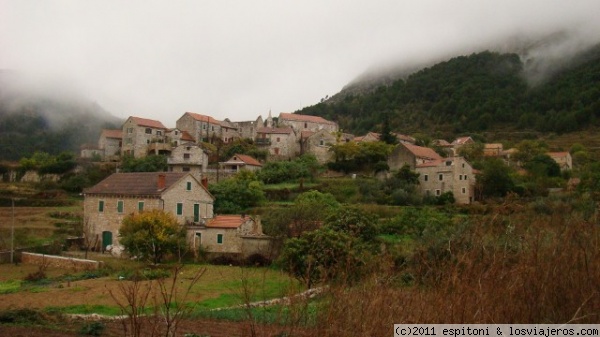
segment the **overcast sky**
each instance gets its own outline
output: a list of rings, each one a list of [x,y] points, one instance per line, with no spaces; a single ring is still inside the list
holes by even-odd
[[[342,87],[369,68],[390,63],[409,64],[456,53],[473,51],[504,42],[509,36],[534,37],[565,29],[575,31],[584,41],[600,36],[600,0],[421,0],[359,1],[287,0],[143,1],[74,0],[70,1],[0,0],[0,69],[8,69],[47,76],[59,76],[118,117],[136,116],[158,119],[171,128],[184,112],[191,111],[210,115],[218,119],[253,120],[261,113],[265,118],[270,109],[274,116],[317,103],[323,97],[337,93]]]

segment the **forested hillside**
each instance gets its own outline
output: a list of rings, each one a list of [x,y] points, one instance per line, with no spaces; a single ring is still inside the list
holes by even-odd
[[[0,160],[17,160],[23,157],[29,157],[36,151],[42,151],[51,154],[57,154],[64,151],[71,151],[78,154],[81,145],[87,143],[97,143],[98,137],[102,127],[119,127],[121,121],[108,113],[97,104],[75,96],[56,95],[31,91],[23,87],[15,88],[13,81],[16,77],[3,74],[0,83]]]
[[[468,56],[460,56],[414,73],[405,80],[397,80],[390,85],[380,87],[373,92],[359,96],[349,95],[334,102],[324,102],[302,109],[299,113],[320,116],[337,121],[343,130],[357,134],[379,129],[384,116],[388,114],[392,129],[406,133],[423,132],[449,134],[486,131],[491,129],[518,130],[531,130],[560,133],[574,131],[600,124],[600,48],[596,48],[572,62],[572,66],[545,82],[531,87],[523,73],[523,65],[517,54],[501,54],[486,51]]]

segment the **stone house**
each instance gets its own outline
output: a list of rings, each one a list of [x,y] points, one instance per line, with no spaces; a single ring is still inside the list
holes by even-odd
[[[195,143],[195,139],[186,131],[180,130],[176,128],[172,128],[174,129],[169,129],[166,133],[166,142],[170,143],[171,147],[176,147],[184,143]]]
[[[102,159],[107,161],[116,160],[121,153],[123,130],[121,129],[103,129],[100,135],[98,142],[98,148],[101,153]]]
[[[172,213],[181,225],[192,224],[199,224],[213,217],[213,207],[214,197],[208,192],[207,188],[189,173],[183,172],[144,172],[142,173],[115,173],[94,186],[84,190],[84,220],[92,229],[98,239],[98,246],[104,250],[107,245],[119,245],[119,231],[123,218],[129,214],[152,209],[157,209]]]
[[[300,146],[295,132],[291,127],[275,128],[269,128],[265,127],[257,129],[257,136],[255,140],[257,147],[268,150],[269,154],[269,159],[278,160],[285,160],[290,159],[298,155],[300,151]]]
[[[201,177],[202,173],[206,172],[208,165],[208,155],[201,146],[191,142],[181,144],[173,148],[171,153],[167,160],[168,168],[169,172],[189,172],[197,178]]]
[[[572,157],[569,152],[550,152],[548,153],[547,153],[559,166],[562,172],[563,171],[568,170],[572,170],[573,166],[572,161]]]
[[[265,257],[272,257],[271,244],[271,238],[263,234],[262,226],[260,218],[243,215],[219,215],[211,219],[207,220],[204,224],[200,224],[188,227],[188,236],[195,251],[201,250],[212,255],[223,255],[230,256],[237,259],[244,258],[254,254],[259,254]]]
[[[408,165],[413,170],[420,164],[426,163],[435,160],[440,160],[443,158],[431,148],[423,147],[407,143],[399,143],[388,157],[388,166],[390,167],[390,171],[397,171],[405,165]]]
[[[415,170],[419,175],[419,189],[423,195],[439,196],[446,192],[452,192],[456,203],[463,204],[469,204],[473,202],[474,196],[475,176],[472,166],[462,157],[450,157],[431,161],[424,163],[417,164]]]
[[[293,128],[296,132],[307,131],[311,131],[316,132],[322,130],[326,130],[332,132],[338,132],[338,124],[336,123],[317,116],[304,115],[289,113],[280,113],[278,120],[278,126],[281,127],[287,126]]]
[[[185,131],[198,142],[211,142],[216,138],[222,139],[222,123],[210,116],[200,114],[191,112],[185,112],[176,122],[177,129]],[[229,135],[229,127],[227,132]]]
[[[136,158],[144,157],[150,153],[159,154],[164,153],[167,144],[165,144],[165,134],[167,129],[160,121],[136,117],[131,116],[126,120],[122,127],[123,143],[122,142],[121,153],[123,155],[132,155]]]
[[[302,131],[300,141],[301,154],[313,154],[319,163],[323,164],[333,160],[333,154],[330,150],[332,145],[339,143],[335,133],[327,130],[321,130],[316,132],[310,131]]]
[[[258,128],[264,127],[264,122],[261,115],[254,121],[247,121],[231,122],[232,125],[236,127],[238,132],[239,138],[252,139],[256,138],[256,133]]]
[[[241,170],[257,171],[262,168],[262,164],[257,160],[251,156],[239,154],[236,154],[227,161],[219,164],[226,170],[237,172]]]
[[[354,138],[353,140],[358,143],[363,142],[375,142],[380,140],[380,134],[378,133],[373,132],[369,132],[364,136],[359,136]]]
[[[486,143],[485,145],[484,143],[483,155],[487,157],[501,157],[503,153],[503,144],[499,143]]]

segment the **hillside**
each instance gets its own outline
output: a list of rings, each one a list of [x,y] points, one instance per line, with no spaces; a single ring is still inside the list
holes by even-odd
[[[384,115],[389,115],[392,129],[406,133],[425,132],[434,135],[446,136],[469,132],[481,132],[489,130],[525,130],[561,133],[580,130],[600,123],[600,46],[570,61],[570,66],[532,87],[525,76],[523,60],[516,54],[504,54],[487,51],[453,58],[416,72],[404,79],[398,79],[371,92],[360,95],[349,94],[302,109],[299,113],[319,116],[338,121],[343,130],[357,134],[379,129]]]
[[[36,151],[42,151],[55,154],[65,151],[79,152],[80,146],[85,143],[96,143],[100,132],[101,128],[119,126],[121,121],[104,110],[99,105],[84,98],[76,92],[62,90],[52,90],[32,85],[18,75],[10,72],[2,71],[0,75],[0,160],[17,160],[25,156],[29,156]]]

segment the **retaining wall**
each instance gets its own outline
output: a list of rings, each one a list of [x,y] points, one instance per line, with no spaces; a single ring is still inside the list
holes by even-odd
[[[98,269],[102,267],[104,263],[100,261],[89,260],[67,257],[53,255],[49,255],[33,253],[23,252],[21,255],[21,262],[25,263],[38,265],[47,264],[50,266],[67,269],[74,269],[75,271],[86,270],[94,270]]]

